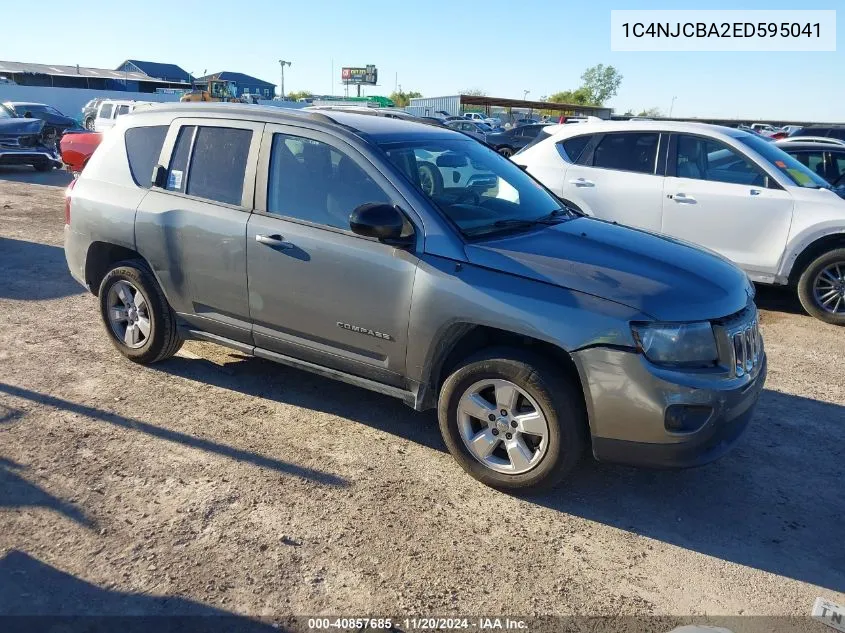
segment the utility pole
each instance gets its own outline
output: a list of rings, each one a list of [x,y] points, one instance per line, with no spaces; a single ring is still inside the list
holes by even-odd
[[[675,101],[677,98],[677,96],[673,96],[671,101],[670,110],[669,108],[668,118],[671,118],[674,105]]]
[[[284,68],[286,64],[289,68],[291,66],[291,62],[280,59],[279,61],[281,69],[280,100],[285,101],[284,78]]]
[[[523,98],[523,100],[526,100],[527,94],[531,93],[530,92],[530,90],[524,90],[523,93],[524,93]]]

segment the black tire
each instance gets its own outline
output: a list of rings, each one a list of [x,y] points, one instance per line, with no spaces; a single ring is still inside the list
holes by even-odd
[[[500,146],[495,149],[499,154],[505,157],[510,158],[515,153],[513,148],[506,146]]]
[[[102,321],[111,342],[119,352],[132,361],[141,364],[148,364],[168,359],[177,353],[183,344],[183,340],[177,331],[175,314],[169,305],[157,281],[145,263],[139,260],[128,260],[117,263],[104,277],[100,285],[98,294]],[[150,332],[142,346],[137,348],[130,347],[118,338],[109,321],[108,313],[109,289],[120,280],[128,282],[141,291],[148,305],[147,313],[150,321]]]
[[[841,274],[845,275],[845,248],[838,248],[821,254],[808,265],[801,274],[797,283],[797,293],[800,301],[805,310],[812,316],[827,323],[841,326],[845,325],[845,297],[840,296],[841,301],[838,310],[835,314],[823,306],[815,296],[814,289],[817,277],[827,268],[838,263]]]
[[[440,390],[438,406],[438,415],[441,432],[449,451],[463,469],[484,484],[507,492],[532,493],[553,487],[562,481],[577,465],[586,447],[587,423],[583,399],[580,389],[543,357],[512,348],[492,348],[469,357],[448,376]],[[539,463],[530,470],[521,474],[504,474],[491,469],[473,456],[465,445],[458,428],[458,404],[465,391],[476,382],[489,378],[507,379],[529,394],[539,405],[548,422],[549,438],[547,451]]]
[[[52,163],[48,161],[44,160],[38,162],[33,165],[34,169],[39,172],[45,172],[50,171],[53,167]]]
[[[433,163],[427,162],[421,162],[418,166],[418,172],[422,178],[424,175],[430,178],[434,190],[430,192],[423,190],[427,195],[434,196],[442,194],[444,187],[444,183],[442,175],[439,169]]]
[[[85,129],[91,132],[95,131],[94,124],[95,123],[94,118],[90,117],[85,119],[84,124]]]

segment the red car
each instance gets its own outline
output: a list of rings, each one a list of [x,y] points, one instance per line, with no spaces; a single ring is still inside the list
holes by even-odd
[[[66,166],[67,170],[72,172],[75,176],[79,174],[86,165],[88,160],[102,140],[102,134],[93,132],[85,132],[83,133],[76,133],[64,134],[61,139],[59,144],[61,157],[63,162]]]

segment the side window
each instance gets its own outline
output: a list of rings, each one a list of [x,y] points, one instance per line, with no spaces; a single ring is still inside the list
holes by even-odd
[[[187,168],[194,136],[196,130],[196,126],[185,126],[180,129],[170,162],[166,190],[184,193],[185,192]]]
[[[593,166],[610,169],[648,174],[653,174],[655,169],[659,133],[646,132],[624,132],[606,134],[595,149],[593,157]]]
[[[677,177],[744,185],[765,186],[765,175],[760,169],[734,150],[724,145],[705,138],[685,135],[679,135],[677,141]]]
[[[581,155],[592,137],[592,135],[584,135],[580,136],[571,137],[557,144],[565,158],[565,159],[573,163],[577,163]]]
[[[253,131],[244,129],[200,126],[196,131],[194,147],[188,172],[187,194],[227,204],[240,205],[242,201],[244,178]]]
[[[115,118],[129,113],[129,105],[119,105],[117,108],[116,115],[115,113]]]
[[[108,119],[112,118],[113,105],[111,104],[102,104],[98,117]]]
[[[306,138],[277,133],[273,135],[267,197],[267,212],[349,231],[349,217],[353,210],[362,204],[372,202],[390,202],[390,198],[352,159],[328,144]]]
[[[151,184],[152,171],[158,161],[164,140],[168,130],[168,125],[154,126],[136,127],[127,129],[125,135],[125,143],[128,161],[132,177],[137,185],[144,188],[149,188]]]

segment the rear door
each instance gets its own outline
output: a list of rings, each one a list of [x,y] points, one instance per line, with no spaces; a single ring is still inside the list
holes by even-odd
[[[249,221],[246,240],[250,310],[255,346],[395,386],[402,386],[411,295],[418,261],[414,249],[399,248],[351,233],[348,217],[356,207],[369,202],[404,203],[386,179],[358,151],[337,138],[321,132],[291,126],[268,124],[262,143],[256,190],[256,208]]]
[[[139,206],[136,217],[136,238],[138,249],[148,260],[159,280],[171,305],[181,318],[194,327],[248,344],[251,340],[246,275],[246,252],[245,245],[247,221],[253,205],[255,171],[263,123],[217,119],[185,118],[176,120],[171,126],[160,157],[169,170],[165,187],[153,187]]]
[[[562,197],[574,203],[586,213],[595,217],[658,232],[661,227],[662,199],[665,162],[658,160],[666,153],[659,151],[662,136],[665,142],[666,136],[654,131],[638,131],[634,132],[615,132],[593,135],[575,163],[568,168],[565,174]],[[566,139],[561,145],[565,151],[567,143]]]
[[[102,102],[98,108],[95,120],[95,131],[101,132],[113,126],[114,104],[110,102]]]
[[[715,250],[749,272],[767,275],[776,272],[785,247],[792,219],[793,200],[790,194],[782,188],[760,167],[738,149],[707,137],[687,134],[673,135],[669,147],[668,174],[664,184],[662,232]]]

